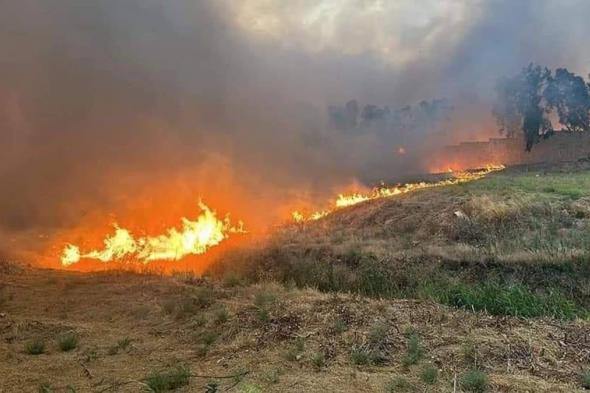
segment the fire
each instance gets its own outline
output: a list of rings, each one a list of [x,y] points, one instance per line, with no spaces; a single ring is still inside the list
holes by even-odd
[[[238,226],[233,226],[227,216],[223,219],[219,219],[214,211],[200,201],[201,214],[193,221],[182,217],[182,228],[179,230],[173,227],[166,230],[164,234],[157,236],[147,236],[135,237],[130,230],[114,225],[115,229],[114,233],[103,240],[104,246],[101,250],[93,250],[82,253],[79,246],[69,244],[64,248],[61,258],[62,266],[69,266],[78,262],[82,259],[94,259],[104,262],[128,260],[132,259],[141,261],[145,264],[151,261],[162,260],[179,260],[188,255],[195,254],[203,254],[209,249],[221,243],[233,233],[244,233],[243,223],[239,221]]]
[[[469,171],[454,172],[450,171],[453,177],[449,179],[442,180],[437,182],[430,182],[408,183],[391,187],[382,186],[376,187],[364,193],[355,193],[347,195],[340,193],[331,208],[315,212],[306,217],[303,213],[296,211],[292,214],[294,221],[300,223],[308,221],[314,221],[324,217],[336,210],[341,208],[358,204],[366,201],[389,197],[410,192],[421,189],[459,184],[468,182],[480,179],[492,172],[498,171],[504,169],[504,165],[489,165],[483,168]]]

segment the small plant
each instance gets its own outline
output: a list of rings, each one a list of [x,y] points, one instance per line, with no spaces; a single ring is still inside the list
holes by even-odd
[[[470,341],[465,342],[462,347],[462,351],[463,359],[466,365],[473,368],[477,368],[477,346],[473,341],[469,340]]]
[[[470,370],[463,375],[461,379],[461,385],[462,389],[468,392],[477,393],[481,393],[486,391],[488,387],[488,379],[487,375],[483,372],[478,370]]]
[[[581,377],[581,384],[584,389],[589,390],[590,390],[590,370],[586,370],[582,372]]]
[[[45,351],[45,345],[43,341],[39,340],[35,340],[28,342],[25,346],[25,350],[27,354],[34,355],[39,355],[44,353]]]
[[[224,307],[221,307],[214,312],[214,323],[219,325],[225,323],[229,319],[229,315],[227,311]]]
[[[347,322],[340,318],[338,318],[334,323],[333,329],[335,333],[340,334],[344,333],[348,328]]]
[[[379,346],[383,344],[386,340],[387,336],[387,325],[383,323],[375,323],[371,328],[368,334],[368,340],[371,345],[375,346]]]
[[[254,304],[256,307],[261,308],[266,307],[276,302],[276,295],[270,292],[262,291],[260,291],[255,295]]]
[[[144,382],[151,391],[151,392],[158,393],[174,390],[189,384],[191,374],[189,369],[183,366],[176,367],[161,371],[155,371],[148,375],[144,380]]]
[[[407,346],[407,350],[406,353],[402,359],[402,364],[406,367],[416,364],[423,356],[423,350],[421,346],[420,340],[417,334],[412,333],[409,338]]]
[[[72,350],[76,348],[78,344],[78,340],[77,336],[73,333],[69,333],[59,337],[58,342],[59,349],[63,352],[67,352]]]
[[[361,347],[354,347],[351,352],[351,360],[353,364],[358,365],[365,365],[369,364],[370,360],[370,354],[367,348]]]
[[[54,389],[52,387],[49,383],[43,383],[39,385],[37,390],[38,392],[39,393],[54,393]]]
[[[407,392],[412,392],[416,390],[414,386],[408,381],[402,377],[396,377],[386,385],[386,392],[390,393]]]
[[[300,359],[301,355],[304,350],[304,340],[301,338],[297,338],[294,345],[287,351],[285,352],[284,356],[286,360],[291,361],[296,361]]]
[[[131,343],[131,340],[127,337],[124,338],[119,340],[118,340],[117,344],[108,349],[108,355],[113,355],[117,354],[120,350],[124,350],[128,348]]]
[[[242,285],[242,280],[238,274],[233,272],[231,272],[226,274],[223,278],[223,285],[228,288],[231,288]]]
[[[314,367],[317,371],[321,370],[325,365],[325,357],[324,353],[320,352],[315,352],[311,357],[311,362]]]
[[[217,334],[215,332],[211,331],[205,331],[200,333],[197,337],[197,341],[202,344],[209,346],[211,345],[215,342],[217,338]]]
[[[438,378],[438,369],[430,365],[425,367],[422,371],[420,375],[421,380],[425,383],[429,385],[432,385],[436,383]]]

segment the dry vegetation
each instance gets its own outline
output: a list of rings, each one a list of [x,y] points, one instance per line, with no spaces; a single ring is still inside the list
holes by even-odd
[[[459,391],[548,392],[582,391],[585,367],[590,359],[590,343],[587,339],[588,321],[529,320],[468,312],[418,300],[380,300],[347,294],[328,294],[309,289],[302,290],[271,283],[227,287],[183,275],[169,277],[113,272],[87,275],[49,270],[21,270],[2,277],[10,298],[3,306],[0,321],[0,392],[53,392],[224,391],[229,388],[238,392],[324,392],[328,391],[380,392],[416,391],[449,392],[455,379]],[[44,342],[42,354],[32,354],[27,348],[30,342]],[[64,337],[76,337],[75,346],[63,347]]]
[[[354,206],[315,223],[288,228],[261,247],[226,254],[205,279],[186,274],[167,276],[114,271],[90,274],[22,268],[7,264],[0,265],[0,391],[13,392],[344,392],[522,392],[580,392],[590,388],[590,375],[588,230],[590,210],[590,174],[582,166],[577,168],[502,173],[476,183],[416,193]]]

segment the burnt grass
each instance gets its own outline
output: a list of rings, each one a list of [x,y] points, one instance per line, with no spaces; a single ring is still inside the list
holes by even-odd
[[[590,314],[590,172],[583,162],[574,168],[568,167],[512,169],[472,183],[422,191],[350,207],[319,221],[287,228],[261,247],[228,253],[208,273],[216,278],[237,277],[246,283],[269,279],[300,288],[312,288],[325,292],[343,292],[378,298],[427,299],[466,310],[529,318],[546,316],[561,319],[587,318]]]

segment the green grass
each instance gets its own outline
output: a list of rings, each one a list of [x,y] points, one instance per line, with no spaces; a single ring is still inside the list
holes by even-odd
[[[487,391],[489,384],[487,375],[483,372],[478,370],[470,370],[464,374],[461,378],[460,383],[462,389],[467,392],[476,393],[482,393]]]
[[[41,340],[36,339],[29,342],[25,344],[25,352],[31,355],[39,355],[44,353],[45,351],[45,345],[43,341]]]
[[[316,371],[320,371],[324,366],[325,368],[326,361],[325,356],[323,352],[317,352],[313,354],[312,353],[311,359],[310,359],[313,366],[316,370]]]
[[[402,365],[405,367],[416,364],[424,355],[424,351],[421,345],[420,340],[418,334],[412,333],[408,340],[406,352],[402,359]]]
[[[68,352],[74,349],[78,346],[78,337],[73,333],[68,333],[58,338],[58,345],[59,349],[63,352]]]
[[[396,377],[387,384],[385,388],[386,392],[390,393],[407,392],[416,392],[416,387],[409,382],[409,381],[402,377]]]
[[[420,375],[420,378],[425,384],[432,385],[436,383],[438,379],[438,370],[437,368],[430,365],[427,365],[422,371]]]
[[[582,372],[580,377],[581,381],[581,386],[585,389],[590,390],[590,370],[586,370]]]
[[[485,311],[493,315],[508,315],[526,318],[549,316],[560,319],[573,319],[577,317],[584,317],[588,313],[574,302],[556,290],[550,290],[544,294],[536,293],[522,285],[486,284],[471,285],[459,284],[438,288],[430,293],[431,297],[441,303],[468,310]]]
[[[149,374],[143,381],[153,393],[159,393],[171,391],[187,385],[189,384],[191,375],[189,369],[183,366],[176,367],[160,371],[155,371]]]

